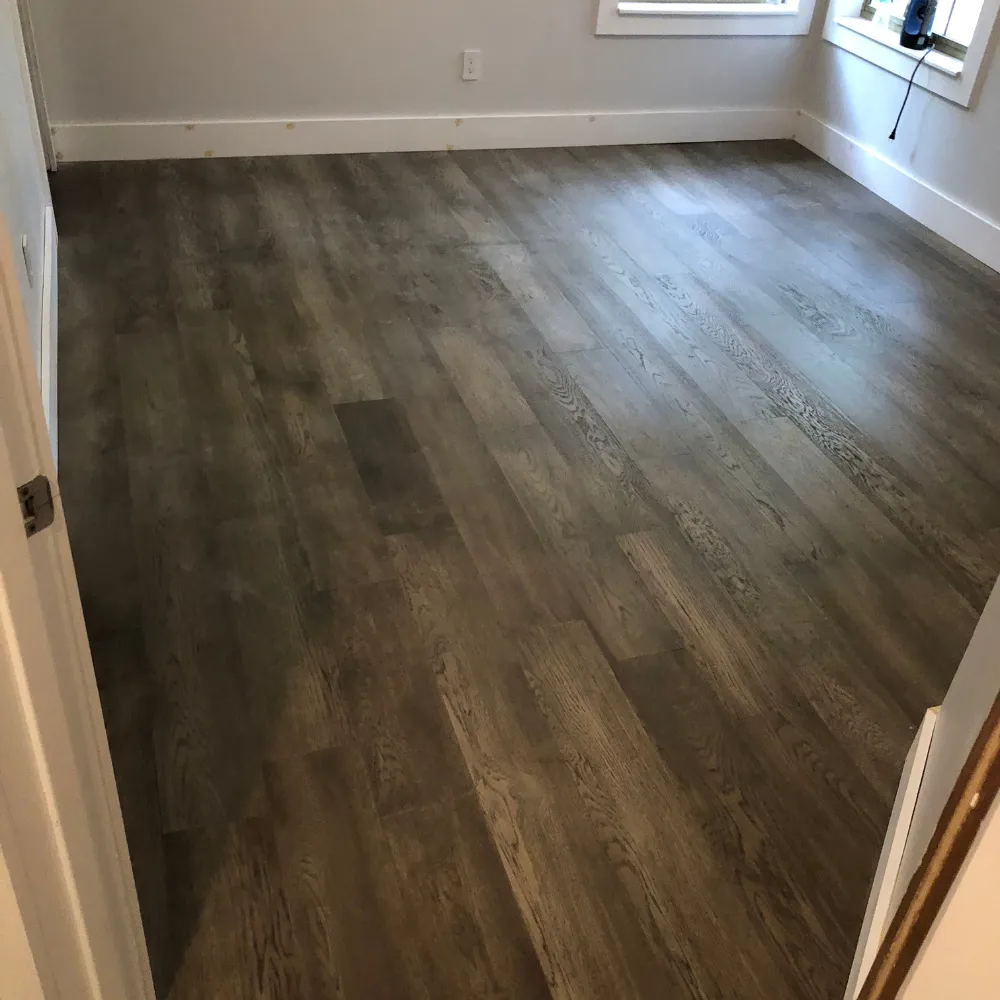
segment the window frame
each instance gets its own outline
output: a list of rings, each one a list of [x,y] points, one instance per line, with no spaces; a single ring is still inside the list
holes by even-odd
[[[636,36],[787,35],[806,35],[809,31],[816,0],[787,0],[783,3],[746,0],[739,2],[722,2],[718,0],[698,0],[691,2],[624,0],[599,0],[595,33],[599,36]]]
[[[827,41],[907,81],[914,72],[914,62],[924,54],[920,51],[904,49],[898,43],[898,34],[861,17],[862,0],[830,0],[822,36]],[[914,85],[963,107],[970,107],[979,75],[983,68],[1000,6],[1000,0],[984,0],[975,31],[963,58],[959,59],[932,50],[914,76]]]

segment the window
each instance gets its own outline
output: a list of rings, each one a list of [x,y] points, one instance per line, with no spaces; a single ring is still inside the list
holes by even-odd
[[[940,0],[933,27],[938,40],[914,78],[914,84],[965,107],[969,105],[976,78],[983,63],[986,47],[1000,4],[1000,0]],[[899,44],[899,35],[907,0],[831,0],[824,31],[826,40],[863,58],[898,76],[908,79],[914,71],[914,60],[920,59],[924,52],[902,48]]]
[[[599,0],[596,35],[774,35],[807,34],[815,0],[697,0]]]

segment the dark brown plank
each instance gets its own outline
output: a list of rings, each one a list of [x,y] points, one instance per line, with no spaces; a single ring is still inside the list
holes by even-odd
[[[336,748],[267,765],[267,792],[281,870],[310,995],[397,999],[422,995],[412,980],[405,961],[406,946],[400,888],[394,874],[388,848],[360,758],[349,748]]]
[[[854,952],[854,911],[844,916],[844,896],[853,901],[858,893],[845,890],[842,877],[819,877],[817,872],[838,872],[843,833],[801,793],[802,781],[781,776],[746,727],[734,725],[733,717],[714,695],[688,654],[676,652],[615,664],[615,675],[659,750],[667,769],[688,787],[691,806],[732,886],[738,886],[766,937],[792,970],[802,996],[828,996],[843,988],[843,970]],[[807,865],[794,846],[807,828],[815,846]],[[815,952],[810,942],[815,936],[826,942],[821,956]],[[670,691],[669,707],[662,693]]]
[[[410,419],[466,546],[502,620],[509,625],[533,624],[540,620],[568,620],[580,614],[553,554],[545,550],[500,470],[480,437],[466,407],[455,397],[442,393],[414,400],[408,407]]]
[[[632,567],[628,564],[586,500],[574,478],[573,471],[540,428],[527,428],[492,445],[493,454],[537,531],[559,555],[569,574],[567,581],[576,600],[614,655],[623,657],[648,654],[677,644],[673,631],[654,608]]]
[[[648,502],[648,484],[618,440],[557,355],[547,350],[537,338],[510,338],[497,342],[497,352],[521,389],[553,444],[577,472],[576,481],[591,505],[611,532],[616,534],[656,526],[659,518]]]
[[[431,651],[419,638],[398,582],[392,581],[363,588],[337,597],[325,630],[337,655],[337,693],[350,725],[351,742],[363,756],[379,814],[383,816],[425,805],[451,802],[472,790],[469,778],[441,703],[434,680]]]
[[[632,893],[639,929],[674,981],[682,983],[690,995],[728,995],[739,990],[764,996],[785,991],[782,975],[756,933],[744,901],[725,887],[720,869],[675,775],[666,769],[586,625],[580,622],[534,629],[522,641],[528,677],[567,759],[572,762],[573,774],[590,819]],[[668,846],[648,824],[654,815],[672,831]],[[695,955],[715,950],[717,959],[710,969],[695,960]],[[741,953],[724,953],[725,940],[741,940]],[[706,907],[700,893],[710,885],[714,902]],[[685,937],[676,936],[677,926],[685,925]]]
[[[394,817],[385,824],[391,854],[400,883],[407,888],[403,904],[414,936],[414,947],[429,996],[547,1000],[550,996],[542,968],[514,900],[512,890],[493,845],[476,797],[468,794],[446,805],[419,808]]]
[[[643,995],[639,975],[648,969],[648,955],[636,949],[629,921],[621,919],[621,905],[601,845],[579,828],[576,812],[580,805],[568,774],[520,668],[518,652],[500,630],[467,554],[453,531],[395,536],[389,541],[422,637],[436,650],[438,684],[488,828],[554,998]]]
[[[425,457],[413,435],[403,410],[392,399],[337,405],[336,412],[354,461],[383,531],[391,534],[451,523],[451,516],[441,496]]]
[[[168,877],[171,890],[169,913],[172,951],[168,977],[169,995],[209,999],[225,996],[243,999],[298,1000],[314,994],[302,973],[303,963],[270,822],[260,819],[250,819],[230,826],[170,834],[165,838]]]

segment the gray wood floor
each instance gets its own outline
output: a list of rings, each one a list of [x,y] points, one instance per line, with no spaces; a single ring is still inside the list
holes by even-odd
[[[940,701],[1000,565],[1000,279],[791,143],[742,144],[89,165],[61,168],[54,180],[61,240],[61,482],[160,998],[588,1000],[592,998],[840,998],[903,757],[925,707]]]

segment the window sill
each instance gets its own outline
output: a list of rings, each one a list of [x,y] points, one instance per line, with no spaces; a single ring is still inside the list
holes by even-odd
[[[808,33],[815,0],[789,0],[785,3],[738,3],[650,2],[646,0],[599,0],[596,35],[659,36],[684,35],[802,35]]]
[[[637,2],[617,2],[617,13],[620,17],[639,16],[667,17],[682,16],[768,16],[794,15],[798,13],[798,5],[794,3],[723,3]]]
[[[900,45],[898,33],[882,25],[877,25],[866,19],[859,17],[840,17],[835,20],[838,25],[867,38],[895,52],[911,61],[910,73],[912,70],[912,63],[921,59],[924,55],[923,51],[906,48]],[[924,65],[953,78],[959,78],[963,69],[963,61],[959,59],[931,50],[924,59]]]

